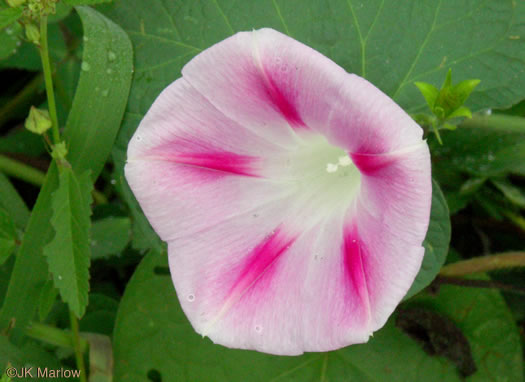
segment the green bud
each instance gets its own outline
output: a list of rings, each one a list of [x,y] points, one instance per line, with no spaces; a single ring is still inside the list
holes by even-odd
[[[33,105],[30,110],[29,115],[26,119],[25,124],[25,128],[32,132],[36,134],[41,135],[45,132],[52,127],[52,123],[50,119],[49,114],[47,110],[42,110],[35,108]]]
[[[65,160],[65,158],[68,152],[66,145],[67,144],[63,141],[53,146],[53,147],[51,155],[54,159],[60,162],[61,161]]]
[[[32,43],[36,44],[34,45],[39,45],[40,43],[40,33],[38,27],[31,23],[29,23],[25,25],[25,31],[27,39]]]
[[[11,7],[15,8],[20,6],[24,4],[26,0],[6,0],[7,4]]]

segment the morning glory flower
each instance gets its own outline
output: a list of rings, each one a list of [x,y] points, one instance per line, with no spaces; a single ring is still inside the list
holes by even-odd
[[[382,327],[410,287],[420,267],[424,253],[422,243],[428,227],[431,199],[430,153],[419,126],[387,96],[363,78],[347,72],[325,56],[295,40],[272,29],[238,33],[195,56],[182,70],[182,76],[166,88],[154,102],[129,143],[125,176],[153,228],[168,245],[170,271],[181,306],[196,331],[225,346],[286,355],[300,354],[306,351],[327,351],[367,341],[374,331]]]

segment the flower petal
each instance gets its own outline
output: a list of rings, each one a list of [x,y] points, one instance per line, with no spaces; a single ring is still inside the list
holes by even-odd
[[[328,140],[333,144],[343,148],[350,153],[363,154],[382,154],[400,150],[405,148],[425,144],[422,140],[423,131],[419,125],[391,99],[380,90],[365,79],[352,74],[347,74],[342,80],[338,101],[333,104],[326,134]]]
[[[332,105],[339,97],[339,90],[343,80],[348,74],[339,66],[318,52],[285,35],[271,29],[263,29],[251,32],[240,32],[201,53],[183,68],[183,77],[213,104],[226,115],[236,121],[283,143],[292,144],[297,138],[292,131],[311,130],[322,131],[326,125]]]
[[[222,115],[184,80],[180,79],[165,89],[155,102],[139,126],[128,147],[128,159],[125,169],[126,178],[147,217],[162,240],[168,241],[181,236],[190,234],[238,215],[287,196],[292,191],[279,184],[265,181],[261,177],[265,169],[261,155],[277,155],[282,149],[245,129]]]

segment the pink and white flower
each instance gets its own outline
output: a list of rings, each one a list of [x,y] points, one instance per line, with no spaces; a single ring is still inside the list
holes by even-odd
[[[366,341],[372,333],[382,327],[411,285],[421,265],[424,252],[422,245],[429,221],[431,198],[430,154],[419,126],[392,100],[367,81],[347,72],[320,53],[272,29],[262,30],[238,33],[202,52],[182,69],[183,76],[167,87],[154,102],[130,142],[125,173],[132,190],[156,232],[168,245],[170,270],[182,308],[197,332],[224,346],[288,355],[300,354],[305,351],[327,351]]]

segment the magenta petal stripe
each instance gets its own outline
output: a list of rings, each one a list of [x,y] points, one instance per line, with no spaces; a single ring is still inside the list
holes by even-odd
[[[351,294],[356,293],[359,300],[365,311],[369,321],[371,313],[367,282],[364,266],[363,257],[367,255],[366,250],[358,235],[356,227],[351,226],[344,229],[344,238],[342,251],[344,256],[345,274],[347,278],[347,282],[353,286]]]
[[[181,164],[195,166],[212,170],[219,171],[226,174],[249,176],[256,177],[255,163],[257,162],[257,158],[249,156],[236,154],[229,152],[210,152],[208,153],[182,153],[167,157],[163,157],[162,160],[170,161]]]

